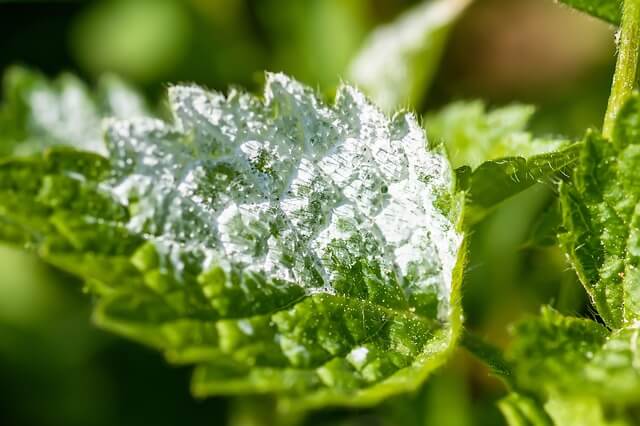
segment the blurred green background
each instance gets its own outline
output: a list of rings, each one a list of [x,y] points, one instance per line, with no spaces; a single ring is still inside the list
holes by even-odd
[[[191,81],[219,90],[235,84],[259,90],[264,70],[283,71],[330,95],[368,33],[378,25],[389,21],[417,2],[408,0],[131,0],[79,1],[0,1],[0,72],[14,64],[23,64],[52,76],[68,70],[91,82],[106,71],[116,73],[141,90],[152,104],[161,104],[166,82]],[[216,399],[195,400],[188,394],[189,370],[169,367],[157,353],[106,334],[90,325],[90,306],[79,282],[38,262],[31,256],[0,245],[0,424],[5,426],[208,425],[265,425],[277,423],[269,414],[269,401]],[[598,127],[604,112],[614,60],[613,28],[554,4],[553,0],[476,0],[455,26],[431,88],[412,109],[423,115],[453,100],[483,98],[492,107],[516,101],[537,105],[532,127],[537,135],[579,137],[587,127]],[[541,225],[534,219],[553,206],[553,186],[540,184],[504,203],[473,230],[463,296],[467,327],[501,347],[508,343],[508,325],[547,302],[565,313],[591,315],[584,294],[557,248],[542,248],[531,238]],[[461,348],[447,367],[437,373],[417,395],[398,397],[374,409],[355,412],[327,411],[310,415],[305,424],[462,426],[504,424],[495,402],[506,393],[500,382]]]

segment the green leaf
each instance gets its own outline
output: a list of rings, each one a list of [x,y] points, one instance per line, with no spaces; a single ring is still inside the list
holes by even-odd
[[[553,424],[542,406],[534,399],[520,394],[516,392],[512,392],[498,402],[498,406],[509,426],[550,426]]]
[[[626,424],[623,408],[640,402],[640,348],[638,339],[640,328],[636,322],[611,333],[603,326],[591,320],[564,316],[549,308],[544,308],[540,317],[520,322],[514,329],[514,340],[509,352],[509,358],[514,366],[518,387],[535,393],[546,400],[545,409],[557,424],[595,425]],[[610,410],[616,406],[621,413],[617,421],[609,423],[603,419]]]
[[[73,75],[63,74],[52,82],[39,73],[18,67],[12,67],[5,73],[3,81],[4,102],[0,109],[0,157],[11,155],[26,155],[38,152],[47,147],[57,145],[67,145],[86,150],[102,153],[106,153],[102,135],[102,117],[132,117],[149,115],[141,97],[120,80],[112,76],[105,76],[99,80],[96,96],[91,95],[87,86]]]
[[[94,318],[104,328],[161,349],[171,362],[197,364],[192,388],[196,395],[278,393],[284,406],[298,409],[329,404],[370,405],[389,395],[417,388],[428,374],[446,359],[458,336],[461,321],[458,296],[462,259],[462,236],[457,230],[461,201],[453,193],[453,175],[445,157],[436,150],[428,150],[423,130],[412,115],[403,113],[389,119],[352,87],[341,86],[334,106],[325,105],[311,90],[281,74],[268,74],[264,99],[233,90],[226,96],[188,85],[170,88],[170,104],[175,121],[172,125],[155,119],[110,120],[106,133],[108,156],[57,148],[42,155],[0,161],[0,237],[35,248],[46,261],[87,280],[87,287],[100,297]]]
[[[592,131],[586,137],[574,175],[573,184],[562,184],[560,190],[564,231],[558,237],[600,315],[610,327],[619,328],[627,322],[636,320],[640,312],[640,293],[638,287],[640,259],[638,226],[640,218],[640,147],[638,135],[640,131],[640,97],[636,94],[621,110],[617,119],[612,142],[607,141]]]
[[[529,105],[516,104],[489,110],[483,102],[477,100],[455,102],[434,113],[427,115],[425,124],[430,140],[445,144],[451,162],[454,167],[468,166],[472,169],[476,169],[487,161],[500,159],[506,157],[525,157],[554,152],[566,145],[568,140],[552,138],[535,138],[526,128],[536,109]]]
[[[480,337],[464,329],[460,344],[479,360],[484,363],[495,377],[499,378],[508,386],[512,385],[512,381],[511,377],[512,373],[510,364],[504,358],[502,351],[498,348],[492,345]]]
[[[545,139],[535,138],[526,130],[527,124],[534,112],[534,107],[523,105],[513,105],[488,111],[481,101],[453,103],[440,111],[426,117],[426,127],[431,141],[445,144],[450,159],[456,170],[458,188],[466,192],[465,223],[470,225],[479,221],[498,204],[508,198],[540,182],[548,181],[560,175],[574,163],[579,152],[576,145],[569,145],[567,140],[551,138]]]
[[[502,350],[466,329],[462,334],[461,345],[466,349],[487,367],[493,375],[501,380],[509,392],[507,396],[498,401],[497,405],[509,426],[551,426],[551,420],[538,399],[527,390],[521,389],[514,376],[513,362],[506,359]]]
[[[509,426],[549,426],[553,425],[572,426],[630,426],[634,424],[628,416],[623,413],[615,412],[623,410],[606,410],[597,398],[582,396],[577,397],[552,395],[545,403],[540,403],[532,398],[513,392],[499,401],[498,405]]]
[[[626,414],[619,408],[605,408],[598,399],[587,397],[556,396],[549,399],[544,406],[556,425],[577,426],[631,426],[637,424],[637,420]]]
[[[559,230],[562,225],[562,214],[560,204],[558,199],[554,198],[536,218],[532,224],[527,238],[521,247],[549,247],[558,245],[558,234]]]
[[[543,309],[540,317],[523,321],[516,325],[513,331],[514,340],[508,356],[514,362],[517,382],[522,388],[544,393],[549,391],[558,392],[588,391],[586,385],[593,388],[592,392],[598,390],[588,377],[586,366],[603,347],[609,334],[606,328],[590,320],[563,316],[549,307]]]
[[[622,0],[559,0],[563,3],[567,5],[613,24],[617,25],[621,22],[622,8]]]
[[[388,111],[393,111],[400,107],[409,106],[413,108],[419,106],[422,97],[428,88],[437,70],[450,30],[457,19],[471,2],[471,0],[437,0],[423,2],[407,11],[390,23],[375,30],[365,41],[363,46],[352,62],[347,73],[349,80],[355,83],[381,107]]]
[[[533,156],[527,159],[522,157],[509,157],[485,162],[473,171],[467,167],[462,167],[456,170],[459,184],[458,188],[466,192],[466,199],[464,211],[465,223],[469,225],[478,222],[483,218],[497,205],[508,198],[521,192],[538,183],[549,182],[555,177],[564,175],[575,162],[579,151],[579,145],[575,144],[559,151]]]
[[[563,316],[549,308],[544,308],[540,318],[524,321],[517,325],[514,332],[515,337],[509,358],[516,360],[518,383],[525,388],[552,394],[564,394],[594,396],[603,402],[620,404],[640,401],[640,357],[638,336],[640,332],[640,328],[636,323],[610,333],[605,327],[591,320]]]

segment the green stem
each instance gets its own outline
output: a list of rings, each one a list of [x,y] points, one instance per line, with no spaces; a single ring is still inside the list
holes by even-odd
[[[618,45],[618,54],[612,86],[603,126],[603,135],[608,139],[612,138],[616,118],[621,108],[630,96],[633,90],[635,83],[639,49],[640,49],[640,0],[625,0],[624,3]]]

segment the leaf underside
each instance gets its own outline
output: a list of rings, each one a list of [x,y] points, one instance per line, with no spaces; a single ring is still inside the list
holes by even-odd
[[[560,0],[560,2],[608,22],[615,25],[619,25],[621,20],[622,12],[622,4],[623,0]]]
[[[566,140],[551,138],[537,138],[525,129],[535,110],[532,106],[515,104],[500,108],[488,110],[483,102],[479,101],[453,103],[434,114],[426,116],[426,127],[431,139],[445,143],[450,158],[456,169],[458,189],[466,193],[464,223],[469,226],[481,220],[501,202],[539,183],[551,184],[554,179],[565,177],[565,172],[571,169],[578,157],[579,149],[576,144],[570,145]]]
[[[529,158],[517,157],[509,157],[485,162],[473,171],[467,167],[462,167],[456,170],[460,190],[466,191],[466,199],[464,211],[465,223],[469,225],[479,221],[501,202],[529,188],[538,183],[545,183],[552,185],[554,179],[567,177],[566,173],[576,161],[579,151],[579,144],[575,144],[559,151],[546,154],[535,155]]]
[[[234,90],[225,96],[190,85],[170,88],[170,104],[175,121],[172,125],[155,119],[111,120],[106,129],[106,156],[64,148],[53,148],[40,155],[0,160],[0,238],[35,250],[45,261],[85,279],[89,290],[98,296],[95,318],[100,326],[162,350],[171,362],[197,365],[192,386],[196,395],[260,393],[278,393],[283,403],[298,409],[329,404],[369,405],[392,393],[416,388],[428,373],[443,362],[457,336],[461,320],[457,301],[463,239],[456,229],[460,208],[452,193],[453,175],[442,153],[427,150],[425,136],[413,116],[399,113],[390,120],[350,86],[341,87],[334,106],[327,106],[308,89],[283,75],[269,74],[263,99]]]

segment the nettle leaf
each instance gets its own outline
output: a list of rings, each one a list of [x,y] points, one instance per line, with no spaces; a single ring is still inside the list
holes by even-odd
[[[487,161],[516,156],[527,157],[556,151],[567,144],[567,139],[545,138],[536,138],[527,129],[528,124],[535,112],[535,107],[529,105],[515,104],[488,110],[484,102],[476,100],[455,102],[434,113],[427,115],[424,121],[431,140],[442,141],[445,145],[453,167],[469,166],[471,169],[475,169]]]
[[[536,155],[529,158],[517,157],[507,157],[497,160],[487,161],[474,170],[467,167],[463,167],[456,169],[458,189],[466,192],[465,213],[465,223],[472,224],[481,220],[501,202],[529,188],[538,183],[552,182],[555,177],[565,177],[577,158],[579,151],[579,145],[573,144],[559,151],[546,154]]]
[[[509,426],[550,426],[553,424],[551,419],[545,411],[541,404],[537,401],[527,396],[522,395],[516,392],[510,392],[507,396],[498,401],[497,405]]]
[[[499,401],[498,405],[509,426],[549,426],[553,425],[572,426],[630,426],[635,424],[632,417],[624,412],[624,410],[610,407],[605,408],[596,397],[580,396],[576,397],[555,395],[543,403],[531,398],[513,392]]]
[[[559,200],[555,197],[535,219],[532,223],[527,237],[521,246],[526,247],[549,247],[558,245],[558,234],[562,225],[562,214]]]
[[[436,72],[452,26],[472,0],[436,0],[422,2],[401,15],[392,22],[375,30],[365,41],[363,46],[350,65],[347,73],[349,80],[355,83],[371,97],[377,105],[387,111],[393,111],[402,106],[415,106],[419,104],[422,96],[428,88]]]
[[[501,380],[509,393],[498,401],[497,405],[509,426],[549,426],[553,424],[539,397],[529,389],[522,388],[514,372],[514,360],[506,358],[502,350],[469,331],[464,330],[460,344],[487,367],[493,376]]]
[[[47,147],[58,145],[66,145],[94,152],[106,153],[102,132],[102,118],[107,117],[116,117],[127,118],[149,115],[142,98],[119,79],[113,76],[105,76],[99,80],[96,94],[92,95],[84,83],[71,74],[63,74],[52,82],[39,73],[19,67],[12,67],[4,75],[3,84],[4,102],[0,109],[0,156],[17,155],[25,155],[38,152]]]
[[[193,86],[172,86],[169,94],[174,124],[153,119],[111,120],[106,130],[108,157],[66,149],[52,149],[41,155],[0,162],[0,237],[35,248],[46,261],[87,280],[87,287],[99,296],[95,318],[100,326],[161,349],[171,362],[197,364],[193,385],[195,395],[273,393],[297,409],[328,404],[369,405],[391,394],[417,388],[428,373],[442,363],[455,344],[461,321],[458,297],[462,257],[462,237],[456,228],[460,213],[459,198],[453,194],[453,175],[445,157],[436,150],[427,151],[425,135],[413,116],[402,112],[389,119],[352,87],[341,86],[333,106],[326,105],[309,89],[281,74],[268,74],[264,99],[234,90],[225,96]]]
[[[618,407],[604,407],[598,399],[584,396],[575,397],[567,396],[557,396],[552,398],[543,405],[545,409],[553,420],[555,425],[578,426],[632,426],[637,424],[637,419],[630,413],[625,413],[625,409]]]
[[[556,424],[581,425],[629,425],[635,423],[629,408],[640,403],[640,361],[637,283],[637,209],[639,193],[638,179],[640,120],[640,96],[635,94],[618,114],[611,142],[590,131],[579,148],[579,157],[570,182],[561,183],[560,198],[563,230],[559,239],[606,326],[590,320],[564,316],[548,308],[543,310],[541,317],[523,322],[516,326],[510,357],[515,368],[518,387],[534,393],[544,400],[544,409]]]
[[[622,14],[622,6],[623,0],[558,0],[567,5],[613,24],[617,25],[620,23]]]
[[[612,143],[592,132],[587,135],[580,153],[579,162],[574,173],[573,184],[565,184],[561,186],[560,194],[565,232],[559,235],[559,239],[600,315],[610,327],[619,328],[628,322],[635,321],[640,316],[640,269],[640,235],[638,231],[640,222],[640,141],[638,137],[640,130],[640,97],[636,94],[621,110],[617,120]]]
[[[524,105],[513,105],[488,111],[481,101],[454,103],[438,112],[426,117],[426,127],[432,140],[445,143],[450,160],[456,168],[458,189],[466,192],[465,215],[465,223],[470,225],[479,221],[499,203],[537,183],[547,181],[563,174],[577,159],[579,149],[576,144],[570,145],[567,140],[551,138],[545,139],[533,137],[526,129],[528,122],[535,111],[533,107]]]
[[[508,355],[515,367],[517,385],[546,399],[545,409],[557,424],[610,424],[596,421],[613,407],[620,408],[640,402],[640,343],[638,339],[640,328],[637,322],[612,332],[592,320],[564,316],[549,308],[544,308],[540,317],[523,321],[514,328],[514,341]],[[622,413],[617,424],[625,424],[624,411],[618,410]],[[565,420],[571,416],[575,419],[569,423]],[[589,412],[579,407],[590,407]]]

